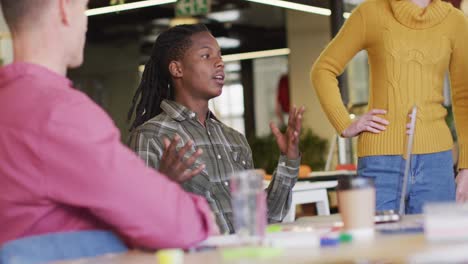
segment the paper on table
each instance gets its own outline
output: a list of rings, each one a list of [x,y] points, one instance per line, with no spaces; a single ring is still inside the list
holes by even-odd
[[[319,235],[315,232],[278,232],[276,233],[267,234],[264,241],[264,244],[270,246],[274,247],[289,248],[305,248],[320,247],[320,239]]]
[[[455,245],[451,245],[446,245],[445,247],[437,249],[433,249],[416,254],[412,256],[408,259],[408,263],[418,264],[429,263],[468,263],[468,256],[466,252],[468,252],[468,244],[459,244]]]
[[[424,218],[425,236],[428,241],[434,242],[451,241],[464,242],[468,241],[468,204],[449,202],[440,202],[436,203],[429,203],[425,204],[423,209],[424,213]]]
[[[281,247],[286,248],[299,248],[306,247],[308,248],[318,246],[320,245],[320,238],[319,233],[314,231],[308,232],[309,231],[302,232],[280,231],[282,232],[268,233],[266,234],[261,244],[265,246]],[[214,236],[210,237],[206,240],[197,245],[197,247],[226,247],[243,246],[245,245],[244,241],[240,239],[237,235],[233,234],[234,235]]]
[[[219,247],[234,246],[241,245],[241,242],[238,236],[234,234],[229,235],[211,236],[197,245],[199,247]]]

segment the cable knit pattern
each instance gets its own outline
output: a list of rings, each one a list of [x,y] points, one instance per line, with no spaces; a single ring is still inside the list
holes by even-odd
[[[313,84],[323,108],[334,127],[341,134],[352,122],[340,96],[336,77],[342,73],[346,65],[358,51],[367,50],[369,58],[370,82],[369,109],[377,108],[388,110],[384,117],[391,122],[387,129],[379,134],[365,132],[360,135],[358,141],[358,156],[381,155],[403,155],[406,150],[406,125],[409,113],[413,105],[418,106],[418,114],[413,152],[417,154],[440,152],[451,149],[453,144],[451,134],[445,122],[446,111],[443,106],[443,86],[446,73],[450,72],[453,102],[458,134],[461,143],[459,167],[468,168],[468,149],[463,149],[467,145],[468,111],[468,26],[464,15],[451,5],[440,0],[433,0],[427,8],[421,8],[408,0],[368,0],[359,6],[348,19],[340,32],[324,51],[314,65],[311,76]]]

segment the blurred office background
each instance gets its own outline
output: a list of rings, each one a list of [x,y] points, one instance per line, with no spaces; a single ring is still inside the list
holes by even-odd
[[[210,107],[223,122],[245,134],[254,146],[257,139],[266,137],[270,134],[269,121],[280,122],[275,112],[280,77],[287,75],[290,105],[306,105],[303,127],[314,135],[306,147],[313,149],[315,143],[317,151],[310,155],[318,155],[313,170],[323,170],[329,147],[334,139],[335,132],[322,111],[309,79],[309,73],[313,63],[352,10],[361,0],[180,0],[90,0],[88,13],[89,21],[85,54],[85,63],[81,67],[68,73],[77,88],[85,92],[109,113],[119,128],[125,143],[128,133],[127,114],[133,94],[138,85],[143,67],[151,52],[153,43],[160,32],[177,23],[205,23],[219,42],[225,59],[226,82],[221,96],[212,100]],[[353,59],[340,81],[344,103],[357,115],[366,109],[368,91],[367,58],[365,52],[361,52]],[[4,64],[12,61],[12,49],[8,31],[2,18],[0,22],[0,62]],[[116,8],[127,6],[149,6],[126,10],[108,12],[105,8]],[[353,162],[354,152],[352,145],[344,150],[348,154],[347,162]],[[460,1],[454,0],[452,4],[460,6]],[[336,158],[334,163],[341,162]]]

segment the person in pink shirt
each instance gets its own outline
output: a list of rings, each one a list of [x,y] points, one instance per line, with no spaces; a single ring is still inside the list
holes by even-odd
[[[204,198],[184,192],[178,184],[152,169],[146,167],[143,161],[121,143],[119,133],[110,117],[85,95],[72,87],[71,81],[65,77],[67,69],[82,65],[87,21],[86,12],[88,0],[50,0],[37,2],[28,0],[0,0],[4,15],[12,35],[14,50],[14,63],[0,68],[0,245],[8,241],[27,236],[55,232],[98,229],[111,230],[118,233],[130,246],[148,248],[189,247],[217,231],[213,216]]]

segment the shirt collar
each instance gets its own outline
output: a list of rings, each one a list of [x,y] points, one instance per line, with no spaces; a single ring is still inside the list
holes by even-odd
[[[168,100],[166,99],[162,101],[160,106],[163,111],[171,118],[177,121],[183,121],[187,119],[195,119],[197,118],[197,114],[186,107],[174,101]],[[216,117],[211,111],[208,111],[207,116],[207,120],[213,119],[214,120],[220,122]]]
[[[2,70],[2,74],[23,75],[28,75],[37,76],[43,79],[45,78],[57,84],[57,86],[61,87],[63,86],[72,87],[72,81],[66,77],[55,72],[41,65],[24,62],[14,62],[14,63],[4,66]]]

